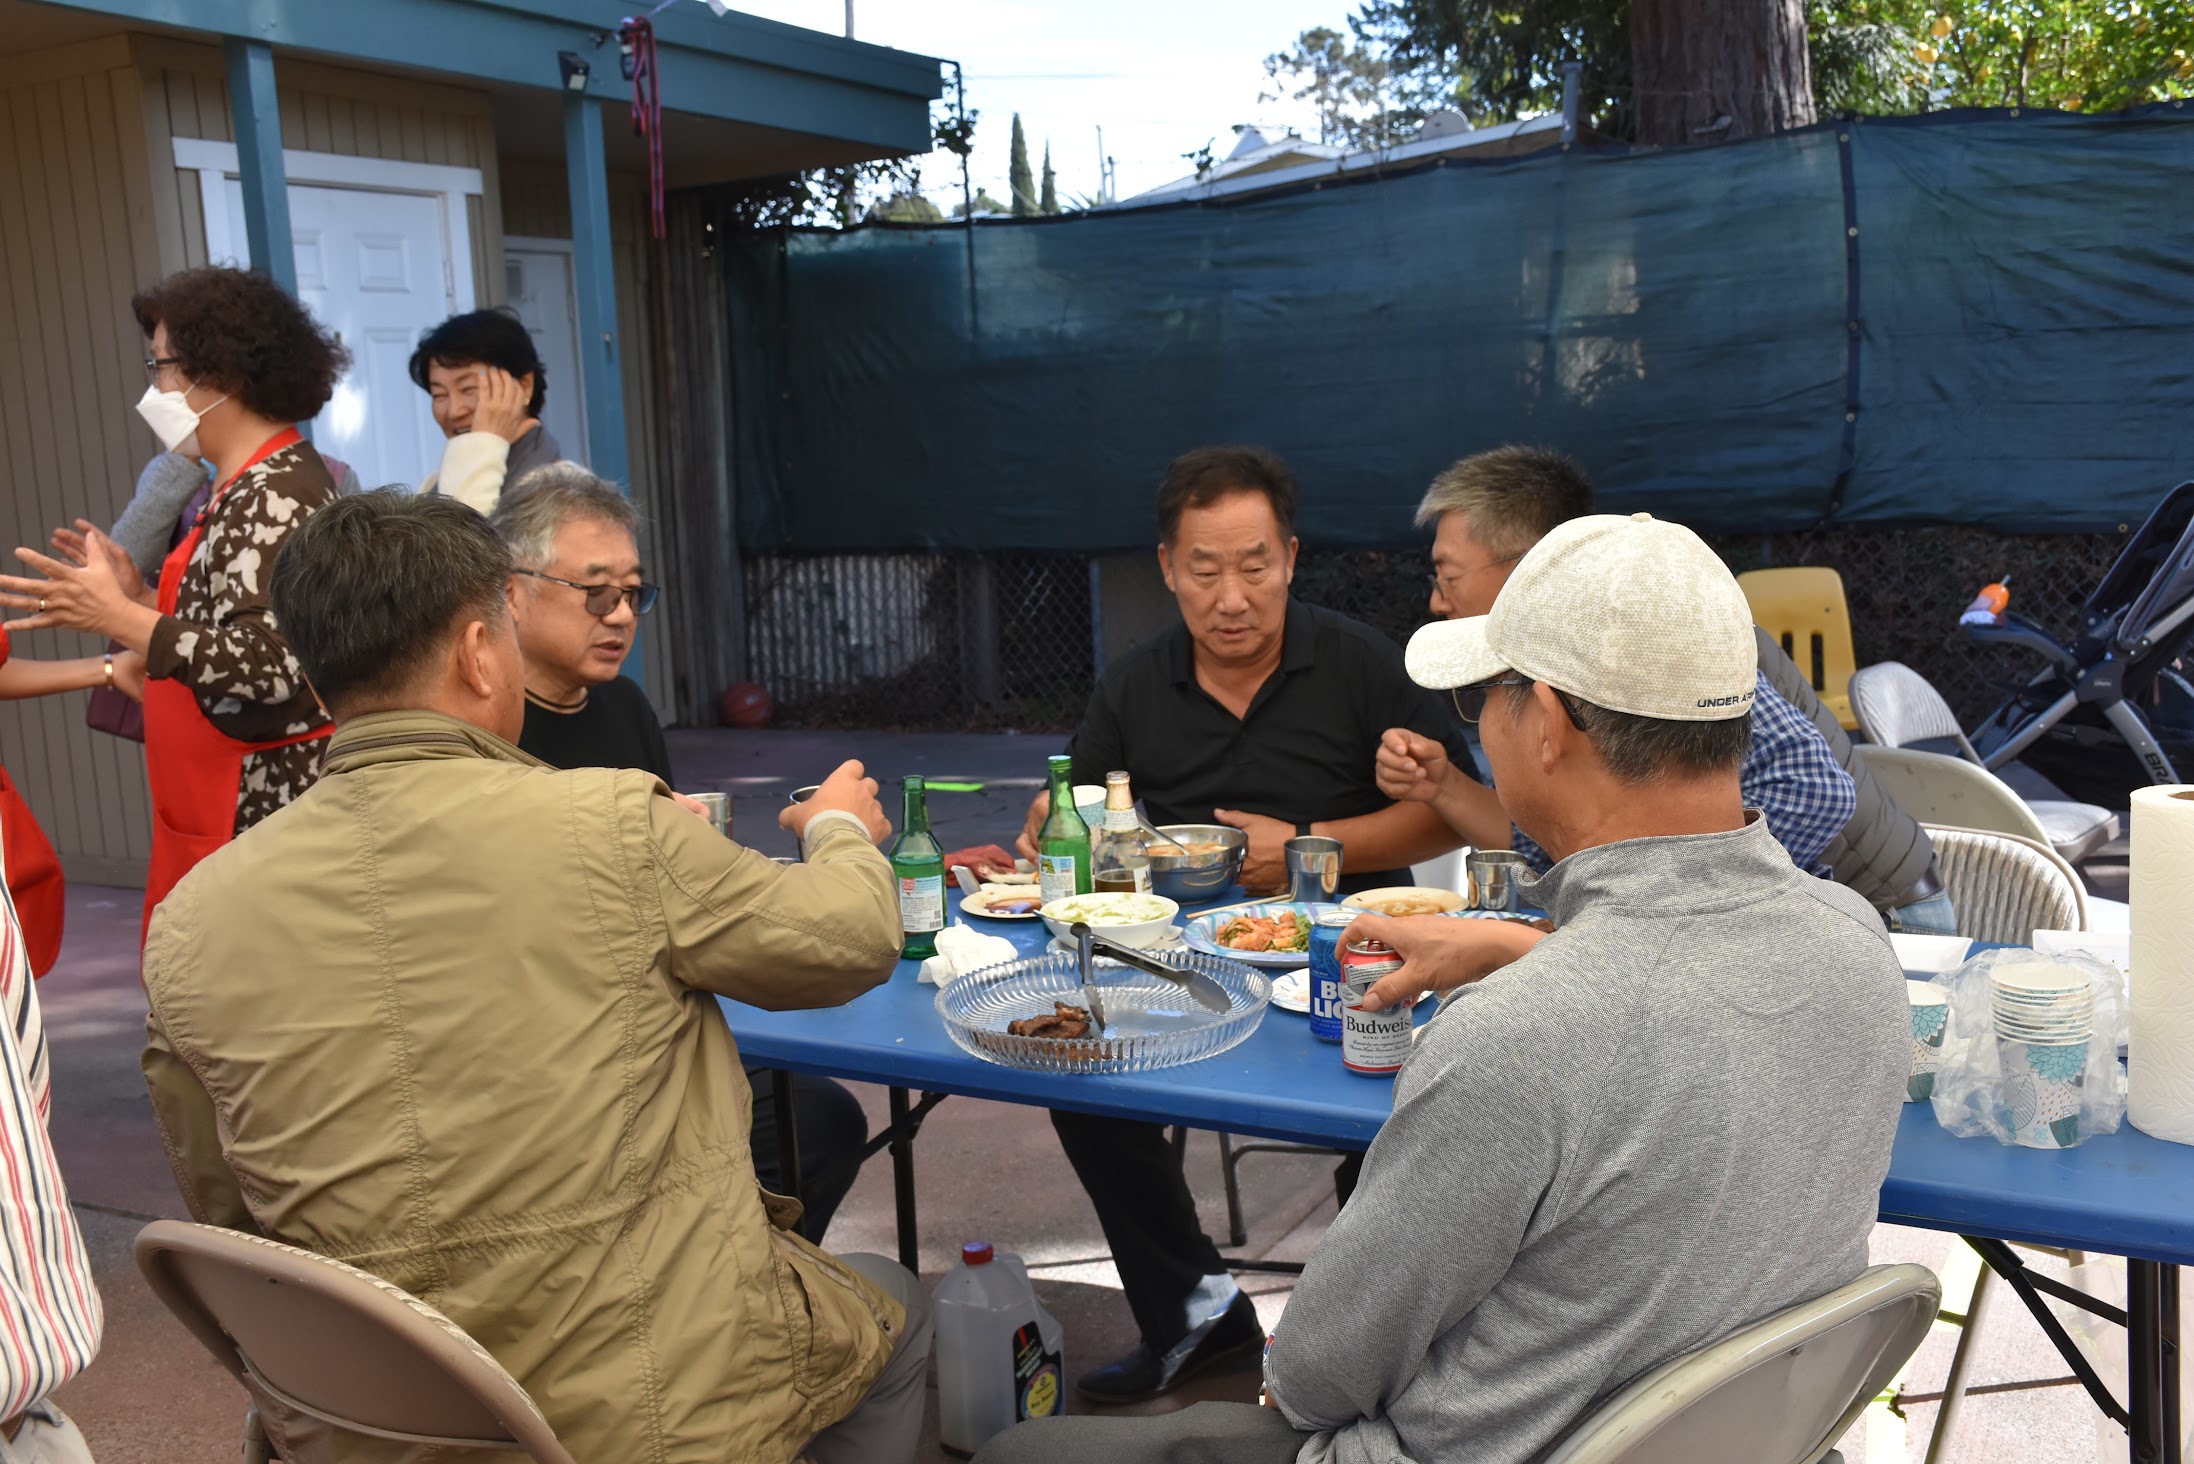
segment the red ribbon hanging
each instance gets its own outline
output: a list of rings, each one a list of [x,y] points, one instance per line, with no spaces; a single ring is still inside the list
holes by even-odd
[[[658,240],[665,238],[665,191],[662,149],[660,88],[656,39],[650,19],[626,17],[619,25],[618,35],[625,73],[633,85],[631,108],[633,133],[645,141],[648,153],[652,237]]]

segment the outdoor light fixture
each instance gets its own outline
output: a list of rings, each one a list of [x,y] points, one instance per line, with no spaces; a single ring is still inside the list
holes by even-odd
[[[579,54],[572,51],[560,51],[558,58],[564,89],[573,92],[584,92],[588,84],[591,65]]]

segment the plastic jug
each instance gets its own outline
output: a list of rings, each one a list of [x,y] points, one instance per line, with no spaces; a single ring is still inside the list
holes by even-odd
[[[933,1298],[940,1409],[940,1441],[955,1453],[973,1453],[996,1434],[1022,1420],[1065,1412],[1063,1335],[1059,1324],[1037,1301],[1020,1257],[996,1252],[988,1242],[974,1242],[962,1247],[962,1260],[937,1284]]]

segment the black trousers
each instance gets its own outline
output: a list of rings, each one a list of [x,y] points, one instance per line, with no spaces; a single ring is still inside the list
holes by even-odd
[[[1054,1110],[1050,1116],[1065,1152],[1096,1211],[1143,1342],[1162,1352],[1187,1333],[1184,1304],[1205,1277],[1228,1273],[1213,1241],[1204,1233],[1193,1198],[1165,1128],[1157,1124]]]
[[[834,1080],[796,1073],[792,1078],[804,1213],[794,1229],[804,1238],[819,1245],[832,1217],[857,1177],[868,1132],[866,1116],[855,1096]],[[754,1099],[750,1147],[758,1179],[766,1189],[783,1194],[777,1128],[774,1071],[752,1068],[746,1071]]]

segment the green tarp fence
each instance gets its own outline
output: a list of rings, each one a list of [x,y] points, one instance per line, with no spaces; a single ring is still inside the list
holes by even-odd
[[[1460,455],[1515,440],[1561,446],[1586,465],[1609,508],[1649,510],[1712,531],[1778,531],[1817,525],[1963,523],[2010,531],[2099,530],[2134,521],[2194,467],[2194,105],[2167,103],[2108,117],[1991,112],[1835,123],[1753,142],[1680,151],[1572,151],[1312,188],[1246,201],[947,226],[774,234],[724,252],[733,316],[738,531],[746,551],[1119,550],[1153,542],[1153,486],[1168,459],[1199,443],[1256,442],[1286,455],[1303,483],[1302,537],[1325,548],[1409,543],[1412,508],[1433,474]]]

